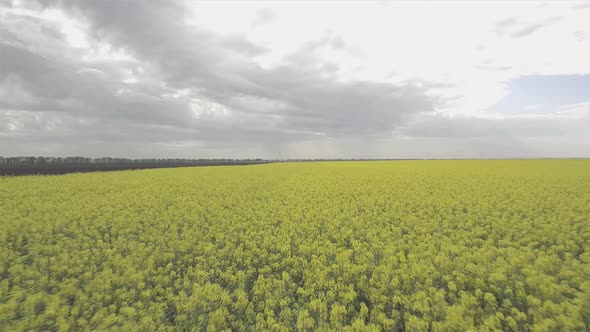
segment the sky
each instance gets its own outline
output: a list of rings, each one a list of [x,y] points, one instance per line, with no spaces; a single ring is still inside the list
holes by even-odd
[[[590,1],[500,1],[412,2],[408,1],[344,2],[225,2],[114,0],[0,0],[0,156],[24,155],[150,158],[523,158],[552,157],[590,157]]]

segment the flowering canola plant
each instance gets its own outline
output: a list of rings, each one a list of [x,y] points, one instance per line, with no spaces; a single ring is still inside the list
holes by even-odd
[[[35,330],[76,331],[81,330],[202,331],[244,330],[427,331],[503,330],[524,331],[590,330],[590,160],[514,160],[458,161],[402,161],[286,163],[235,167],[207,167],[0,178],[0,331]]]

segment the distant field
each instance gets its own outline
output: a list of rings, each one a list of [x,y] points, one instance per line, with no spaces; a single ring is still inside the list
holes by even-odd
[[[0,331],[33,330],[221,330],[452,331],[483,330],[590,331],[590,160],[495,160],[491,161],[426,161],[287,163],[234,167],[205,167],[0,178]]]

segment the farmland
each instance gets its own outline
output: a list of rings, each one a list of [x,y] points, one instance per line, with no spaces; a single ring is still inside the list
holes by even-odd
[[[590,330],[590,160],[492,160],[488,161],[415,161],[286,163],[231,167],[205,167],[0,178],[0,330],[192,330],[355,330],[457,331],[470,330],[550,330]]]

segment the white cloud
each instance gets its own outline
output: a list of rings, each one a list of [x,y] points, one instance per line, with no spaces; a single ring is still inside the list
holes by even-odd
[[[590,73],[590,9],[579,9],[579,3],[566,1],[542,2],[525,1],[519,2],[394,2],[372,3],[292,2],[286,3],[240,2],[204,2],[196,4],[193,21],[208,29],[225,35],[244,34],[252,41],[268,47],[270,52],[255,59],[265,67],[279,66],[285,58],[308,43],[330,36],[341,39],[347,47],[338,49],[327,45],[314,50],[314,55],[323,61],[337,64],[339,77],[346,80],[365,79],[395,83],[407,80],[417,80],[449,84],[455,87],[436,90],[439,95],[453,99],[444,110],[453,113],[469,114],[483,112],[508,94],[506,82],[524,75],[561,75]],[[259,25],[254,25],[261,9],[271,12],[273,19]]]

